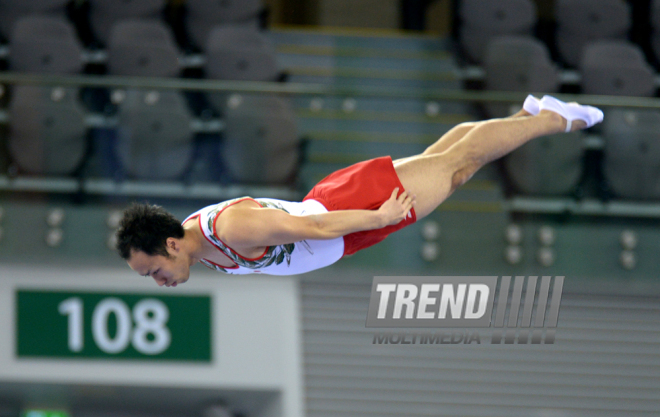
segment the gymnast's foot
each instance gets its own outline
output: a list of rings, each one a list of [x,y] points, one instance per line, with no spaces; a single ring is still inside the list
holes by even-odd
[[[524,110],[531,115],[537,115],[540,111],[540,100],[532,95],[528,95],[523,105],[523,110]]]
[[[586,105],[581,105],[577,103],[566,103],[551,96],[546,95],[540,100],[539,105],[540,111],[547,110],[559,114],[566,121],[565,132],[570,132],[591,127],[603,121],[603,112],[598,108]]]

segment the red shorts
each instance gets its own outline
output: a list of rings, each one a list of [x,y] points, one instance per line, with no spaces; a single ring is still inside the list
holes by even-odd
[[[399,194],[405,191],[394,168],[391,156],[386,156],[361,162],[335,172],[324,178],[316,185],[312,189],[303,200],[313,199],[321,203],[330,211],[338,210],[361,209],[376,210],[390,197],[394,188],[399,187]],[[383,228],[352,233],[344,236],[344,256],[349,255],[380,242],[385,239],[388,235],[409,225],[416,221],[416,214],[413,207],[410,216],[395,225],[387,226]]]

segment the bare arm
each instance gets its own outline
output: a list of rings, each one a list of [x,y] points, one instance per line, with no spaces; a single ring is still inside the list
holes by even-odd
[[[414,197],[404,191],[397,199],[398,188],[396,188],[389,199],[377,210],[342,210],[304,216],[294,216],[277,209],[270,209],[236,205],[223,214],[224,218],[216,227],[216,232],[221,239],[230,246],[238,248],[259,247],[292,243],[307,239],[323,240],[335,238],[356,232],[381,228],[392,224],[396,224],[405,219],[414,204]]]

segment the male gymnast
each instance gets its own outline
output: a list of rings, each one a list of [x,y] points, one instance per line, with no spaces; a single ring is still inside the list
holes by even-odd
[[[364,161],[332,173],[317,184],[300,203],[273,199],[243,197],[208,206],[191,215],[181,223],[161,207],[137,203],[126,210],[118,231],[118,251],[132,269],[144,276],[151,276],[159,286],[175,287],[189,280],[190,267],[198,261],[215,270],[233,274],[261,273],[275,275],[301,274],[333,264],[343,257],[380,242],[390,234],[427,216],[484,165],[509,153],[532,139],[542,136],[587,128],[603,121],[603,112],[594,107],[564,102],[547,95],[540,100],[530,95],[525,101],[522,110],[511,117],[457,125],[421,154],[392,161],[390,156]]]

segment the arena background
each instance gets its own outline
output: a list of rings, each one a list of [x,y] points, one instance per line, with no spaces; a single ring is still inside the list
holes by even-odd
[[[220,1],[2,0],[0,4],[0,83],[0,417],[359,416],[657,416],[660,409],[660,161],[660,104],[657,94],[660,47],[660,2],[611,0],[470,0],[267,0]],[[507,115],[518,108],[528,92],[552,94],[604,108],[606,122],[586,132],[539,139],[482,170],[427,219],[331,267],[299,277],[227,277],[196,266],[189,284],[164,289],[133,273],[111,248],[121,210],[134,200],[161,204],[181,218],[206,205],[243,195],[299,200],[322,176],[355,162],[383,155],[402,157],[418,153],[457,123]],[[373,345],[374,329],[364,328],[373,277],[379,275],[566,276],[555,344],[549,345]]]

